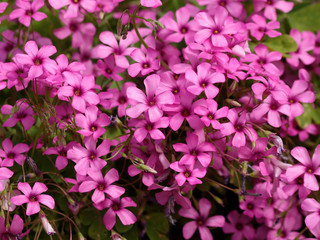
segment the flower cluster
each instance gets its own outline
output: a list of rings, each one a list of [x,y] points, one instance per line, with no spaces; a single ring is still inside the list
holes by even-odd
[[[178,229],[185,240],[199,235],[202,240],[223,239],[228,236],[232,239],[320,239],[320,204],[319,200],[320,150],[319,140],[320,126],[319,90],[320,70],[320,30],[311,26],[304,31],[295,21],[295,15],[307,8],[320,9],[320,3],[304,3],[282,0],[216,0],[176,1],[144,0],[137,6],[135,1],[111,0],[18,0],[0,3],[1,24],[9,27],[0,34],[0,70],[1,138],[0,159],[0,239],[16,239],[27,235],[39,239],[42,229],[49,235],[56,234],[62,240],[75,234],[81,239],[88,238],[136,239],[145,235],[152,239],[176,238]],[[170,6],[174,11],[162,12]]]

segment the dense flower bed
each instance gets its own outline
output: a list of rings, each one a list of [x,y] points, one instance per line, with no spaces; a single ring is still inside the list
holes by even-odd
[[[320,5],[319,1],[252,0],[140,0],[17,0],[0,3],[0,143],[0,239],[149,239],[153,240],[174,239],[291,240],[320,238],[320,197],[319,193],[320,157],[320,19]]]

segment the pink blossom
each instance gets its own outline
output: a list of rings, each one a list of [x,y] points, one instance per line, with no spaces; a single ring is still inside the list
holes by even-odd
[[[241,0],[197,0],[200,5],[207,5],[208,12],[212,13],[216,12],[218,7],[225,7],[232,16],[236,17],[240,17],[244,9],[243,5],[241,4]]]
[[[267,23],[265,18],[259,15],[256,14],[252,16],[252,18],[253,22],[250,22],[246,24],[252,36],[254,37],[259,41],[266,35],[272,38],[274,38],[280,36],[281,34],[280,32],[273,30],[275,29],[279,29],[280,27],[280,22],[275,21],[271,21]]]
[[[114,227],[116,220],[116,216],[118,216],[123,225],[130,225],[136,222],[137,220],[136,216],[126,208],[129,207],[136,207],[137,205],[132,199],[128,197],[123,197],[125,198],[105,199],[104,201],[94,205],[97,209],[101,210],[105,208],[109,208],[105,214],[103,218],[103,221],[105,226],[109,231]]]
[[[100,71],[100,73],[104,76],[109,79],[110,78],[114,80],[115,81],[121,81],[122,79],[122,77],[118,74],[124,72],[124,69],[117,66],[115,64],[114,56],[109,56],[103,60],[99,60],[98,59],[97,66]]]
[[[320,206],[319,202],[312,198],[308,198],[304,200],[301,205],[302,210],[303,210],[310,213],[306,216],[305,221],[306,226],[310,229],[311,232],[316,228],[320,221]]]
[[[76,131],[86,137],[88,137],[92,136],[94,140],[97,140],[105,131],[104,127],[109,125],[110,124],[110,120],[106,113],[99,113],[99,109],[95,106],[93,105],[88,107],[85,111],[85,115],[78,113],[75,118],[76,125],[83,129]]]
[[[18,188],[24,195],[13,196],[10,201],[16,205],[21,205],[25,203],[27,203],[26,215],[29,216],[38,213],[40,210],[40,206],[39,202],[45,205],[51,209],[53,209],[55,205],[55,203],[54,199],[50,196],[46,194],[40,194],[42,193],[48,190],[48,189],[45,184],[36,181],[32,189],[31,188],[29,184],[29,183],[24,182],[24,183],[19,182],[21,183],[18,183]]]
[[[3,105],[1,109],[1,113],[7,115],[13,115],[8,119],[3,123],[4,128],[5,127],[11,127],[16,126],[17,122],[21,122],[21,123],[25,129],[25,130],[29,130],[32,126],[34,124],[35,120],[33,117],[35,114],[30,106],[25,102],[22,102],[18,103],[19,108],[16,112],[12,112],[13,108],[13,106],[7,104]]]
[[[306,31],[305,31],[301,33],[296,29],[291,29],[290,34],[290,35],[296,42],[298,46],[298,49],[294,52],[290,53],[291,58],[286,59],[289,64],[296,68],[299,66],[299,60],[301,60],[303,64],[308,65],[309,65],[315,61],[315,58],[308,53],[308,51],[310,51],[314,49],[315,45],[315,36],[312,32]]]
[[[0,62],[5,62],[6,59],[9,53],[10,54],[12,52],[14,56],[17,53],[21,52],[21,50],[15,48],[15,44],[17,43],[17,39],[14,35],[14,32],[10,30],[4,30],[6,31],[2,32],[3,37],[3,41],[1,42],[0,43]]]
[[[15,214],[11,222],[10,229],[9,227],[5,225],[5,219],[4,217],[0,217],[0,239],[7,240],[17,239],[22,237],[26,235],[25,232],[23,235],[22,232],[24,225],[24,223],[22,219],[19,215]]]
[[[284,0],[254,0],[254,10],[257,12],[262,11],[260,10],[264,9],[264,16],[269,19],[274,21],[277,19],[277,15],[276,10],[277,9],[283,12],[287,13],[291,11],[294,5],[294,3],[292,2],[288,2]]]
[[[65,146],[51,147],[47,149],[42,153],[45,155],[58,155],[56,159],[55,165],[58,170],[62,170],[63,169],[68,165],[67,153],[74,145],[75,147],[75,142],[70,142]]]
[[[30,148],[27,144],[21,143],[16,144],[14,147],[10,139],[8,138],[6,138],[6,139],[2,141],[2,145],[3,151],[1,148],[0,151],[0,157],[4,158],[3,161],[2,166],[4,166],[3,163],[4,165],[9,167],[13,166],[14,161],[16,161],[18,164],[23,165],[25,159],[25,155],[21,153],[25,153],[28,152]]]
[[[0,13],[3,13],[6,9],[8,5],[8,3],[7,2],[4,2],[0,3]]]
[[[195,169],[193,165],[182,165],[179,160],[170,165],[170,168],[177,172],[180,172],[175,177],[176,180],[178,185],[180,186],[184,185],[186,181],[188,181],[190,185],[194,185],[201,184],[202,182],[199,178],[203,178],[206,174],[206,168],[200,167],[195,167]]]
[[[95,80],[93,76],[86,76],[82,78],[77,77],[69,78],[67,82],[70,85],[65,85],[58,90],[58,94],[59,98],[65,99],[65,97],[69,97],[73,96],[72,105],[75,109],[79,111],[84,113],[86,109],[87,104],[91,105],[95,105],[99,103],[100,101],[99,97],[98,96],[94,91],[95,87]]]
[[[288,181],[290,182],[294,180],[300,176],[303,175],[304,181],[304,186],[309,189],[313,191],[317,191],[319,190],[319,186],[316,178],[315,175],[320,175],[320,167],[319,169],[320,161],[320,145],[318,145],[315,150],[315,151],[311,160],[308,152],[306,148],[302,147],[296,147],[291,150],[291,154],[294,158],[300,162],[299,164],[296,164],[291,167],[288,168],[286,172],[286,176]]]
[[[39,50],[35,41],[28,41],[25,45],[24,49],[27,54],[16,54],[14,58],[18,63],[30,66],[29,72],[28,73],[28,77],[32,79],[33,78],[39,77],[46,72],[50,73],[51,74],[55,74],[56,72],[57,67],[55,61],[49,58],[52,55],[57,52],[56,46],[50,45],[43,46]]]
[[[215,72],[212,71],[212,66],[208,63],[201,63],[201,64],[197,66],[197,73],[195,73],[192,69],[188,69],[186,72],[186,78],[190,83],[190,84],[187,88],[187,90],[191,93],[196,95],[200,95],[200,93],[204,91],[208,99],[209,98],[213,98],[218,94],[219,90],[216,86],[212,85],[215,83],[220,83],[225,82],[225,78],[223,74]]]
[[[223,216],[219,215],[208,217],[210,212],[211,206],[211,204],[207,199],[203,198],[199,200],[199,209],[200,215],[197,210],[191,207],[192,208],[183,208],[179,210],[179,215],[183,216],[182,217],[194,219],[183,226],[183,235],[185,239],[190,239],[194,234],[197,228],[198,228],[200,234],[201,240],[213,240],[213,238],[208,227],[223,227],[225,223],[225,219]]]
[[[50,5],[55,9],[59,9],[65,6],[68,6],[68,8],[65,15],[63,16],[66,18],[74,18],[78,16],[79,14],[80,8],[82,8],[89,12],[94,12],[94,11],[96,7],[96,1],[94,0],[49,0]]]
[[[99,171],[107,164],[105,160],[101,159],[101,157],[106,155],[109,153],[110,147],[110,143],[108,139],[105,139],[97,148],[96,145],[96,141],[91,138],[87,138],[84,142],[85,146],[85,148],[79,145],[73,146],[73,148],[68,151],[67,154],[67,158],[71,159],[77,163],[74,167],[77,173],[82,175],[86,175],[90,169],[93,171]]]
[[[125,189],[121,187],[114,185],[112,185],[112,183],[119,180],[119,175],[116,169],[112,168],[112,169],[108,171],[106,175],[103,177],[102,173],[99,171],[94,171],[90,170],[89,169],[88,174],[90,178],[85,180],[80,184],[79,188],[79,192],[89,192],[94,189],[96,189],[95,190],[92,196],[92,201],[96,204],[105,200],[105,194],[113,198],[117,198],[121,196],[125,191]]]
[[[228,45],[229,34],[233,34],[237,33],[238,29],[238,25],[233,22],[233,18],[229,15],[226,9],[222,7],[217,7],[214,17],[214,20],[207,12],[200,12],[195,16],[195,20],[199,25],[200,30],[196,32],[194,38],[197,43],[202,43],[208,39],[211,39],[211,42],[214,47],[227,47]]]
[[[157,92],[160,82],[160,77],[154,74],[149,76],[144,80],[144,84],[146,88],[146,95],[139,89],[135,87],[129,87],[127,90],[127,97],[132,100],[133,100],[137,103],[132,105],[127,111],[127,115],[133,118],[137,118],[140,114],[144,112],[148,112],[149,116],[151,122],[155,122],[159,120],[163,115],[163,111],[161,110],[161,106],[165,104],[172,104],[175,99],[174,95],[170,91],[163,92],[158,94]]]
[[[158,52],[151,48],[147,48],[146,54],[140,49],[136,49],[131,52],[130,57],[138,63],[136,63],[131,64],[128,68],[128,74],[132,77],[136,77],[141,71],[141,75],[145,76],[146,75],[160,68],[160,61],[158,56]]]
[[[40,21],[46,18],[47,18],[46,14],[37,11],[44,6],[44,1],[42,0],[35,0],[31,2],[30,1],[16,0],[16,4],[18,8],[14,10],[10,13],[9,17],[11,20],[14,19],[18,18],[19,22],[28,27],[30,26],[31,20],[32,18],[37,21]]]

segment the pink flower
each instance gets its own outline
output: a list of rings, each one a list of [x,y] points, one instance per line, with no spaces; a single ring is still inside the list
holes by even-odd
[[[104,201],[94,205],[97,209],[101,210],[105,208],[109,208],[107,212],[105,214],[103,218],[103,223],[104,221],[105,226],[109,231],[114,227],[116,220],[116,215],[118,216],[123,225],[130,225],[136,222],[137,220],[136,216],[133,213],[126,209],[128,207],[135,207],[138,205],[128,197],[123,197],[125,198],[105,199]]]
[[[200,234],[201,240],[213,240],[213,238],[208,227],[223,227],[225,223],[225,219],[223,216],[219,215],[208,217],[211,208],[211,204],[207,199],[203,198],[199,200],[199,210],[200,214],[193,208],[183,208],[179,210],[179,215],[183,216],[181,217],[190,218],[194,220],[185,224],[183,228],[183,235],[185,239],[190,239],[194,234],[197,228],[198,228]]]
[[[229,108],[225,106],[219,109],[216,108],[218,108],[218,104],[212,99],[202,99],[198,101],[199,105],[194,109],[195,113],[202,116],[201,119],[204,124],[208,127],[211,125],[214,129],[221,129],[223,126],[217,120],[221,118],[227,117]]]
[[[151,48],[148,48],[146,54],[140,49],[136,49],[131,52],[130,57],[138,63],[134,63],[129,66],[128,69],[128,74],[132,77],[136,77],[141,71],[141,75],[145,76],[146,75],[160,68],[160,62],[157,51]]]
[[[8,5],[8,3],[7,2],[4,2],[0,3],[0,13],[3,13],[6,9]]]
[[[299,66],[299,59],[301,60],[303,64],[308,65],[309,65],[315,61],[315,57],[311,56],[308,52],[314,49],[315,45],[315,36],[312,32],[306,31],[305,31],[301,33],[296,29],[291,29],[290,34],[290,35],[296,42],[298,46],[298,49],[294,52],[290,53],[291,57],[286,59],[289,64],[296,68]]]
[[[146,88],[146,96],[142,91],[136,87],[128,87],[127,92],[127,97],[132,100],[136,101],[136,104],[132,104],[131,108],[127,109],[127,115],[132,118],[137,118],[140,114],[144,112],[148,112],[149,116],[151,122],[155,122],[159,120],[163,116],[163,112],[161,109],[162,105],[167,104],[171,104],[175,101],[175,97],[171,92],[167,91],[163,92],[159,94],[157,92],[160,82],[160,77],[154,74],[149,76],[144,80],[144,84]]]
[[[197,2],[201,5],[207,5],[208,12],[212,13],[216,12],[218,7],[225,7],[232,16],[236,17],[240,17],[242,13],[244,8],[240,1],[242,0],[197,0]]]
[[[58,90],[58,94],[59,98],[66,99],[63,97],[69,97],[73,96],[72,105],[72,107],[79,111],[84,113],[85,112],[87,103],[91,105],[97,105],[100,101],[99,97],[95,92],[95,80],[93,76],[87,76],[83,77],[75,77],[68,79],[67,83],[70,85],[65,85]]]
[[[131,53],[135,48],[128,46],[135,42],[134,34],[131,32],[129,32],[126,39],[121,38],[119,42],[116,39],[113,33],[108,31],[107,31],[100,33],[99,38],[101,42],[107,45],[107,46],[103,45],[99,45],[94,48],[94,51],[95,55],[99,58],[105,58],[112,54],[113,52],[115,59],[115,63],[118,67],[123,68],[127,68],[129,67],[129,63],[126,57],[124,56],[130,56]]]
[[[4,166],[3,163],[4,165],[9,167],[13,166],[13,162],[16,161],[18,164],[23,165],[25,159],[25,155],[21,153],[25,153],[29,151],[29,147],[28,145],[23,143],[19,143],[13,147],[11,140],[8,138],[6,138],[2,143],[3,151],[1,148],[0,151],[0,157],[4,158],[3,161],[2,166]]]
[[[44,1],[42,0],[33,0],[31,3],[30,1],[16,0],[16,4],[19,8],[14,10],[10,13],[9,17],[11,20],[14,19],[18,18],[19,22],[26,26],[27,27],[29,27],[31,22],[31,18],[32,18],[37,21],[40,21],[47,17],[46,14],[37,11],[44,6]]]
[[[190,185],[194,185],[201,184],[202,182],[199,178],[203,178],[206,174],[206,168],[201,167],[199,168],[194,168],[194,166],[192,165],[182,165],[179,160],[170,165],[170,168],[177,172],[180,172],[175,177],[176,180],[178,185],[180,186],[184,185],[186,181],[188,181]]]
[[[100,171],[107,163],[106,161],[100,158],[100,157],[104,156],[108,154],[110,149],[110,143],[108,139],[105,139],[97,148],[96,145],[96,141],[91,138],[87,138],[84,142],[86,148],[83,147],[79,145],[75,146],[67,152],[67,158],[71,159],[77,163],[74,167],[77,173],[82,175],[86,175],[90,169],[93,171]]]
[[[262,11],[260,10],[264,9],[264,16],[269,19],[274,21],[277,20],[277,16],[276,9],[280,9],[279,10],[284,12],[287,13],[291,11],[294,5],[294,3],[293,2],[289,2],[282,0],[254,0],[254,10],[257,12]]]
[[[305,221],[306,226],[313,232],[312,230],[315,229],[320,222],[320,206],[319,202],[312,198],[308,198],[304,200],[301,205],[302,210],[311,213],[306,216]]]
[[[55,165],[58,170],[62,170],[63,169],[68,165],[67,153],[74,145],[75,147],[75,142],[70,142],[65,146],[51,147],[47,149],[42,153],[45,155],[58,155],[56,159]]]
[[[110,120],[106,113],[99,113],[99,109],[95,106],[93,105],[88,107],[85,111],[85,115],[81,114],[77,114],[75,118],[76,125],[83,129],[76,131],[86,137],[88,137],[92,136],[94,140],[97,140],[105,131],[104,127],[109,125],[110,124]]]
[[[187,136],[186,140],[187,144],[179,143],[174,144],[173,147],[176,152],[182,152],[184,153],[183,157],[179,160],[179,164],[184,165],[189,165],[194,166],[196,160],[198,160],[203,167],[208,167],[210,164],[211,160],[211,156],[209,153],[214,151],[216,150],[214,146],[210,143],[206,142],[202,138],[195,134],[192,133]]]
[[[188,69],[185,76],[186,78],[190,83],[190,84],[187,88],[187,90],[191,93],[195,95],[199,95],[204,91],[208,99],[209,98],[213,98],[218,94],[219,90],[216,86],[212,84],[217,83],[225,82],[225,78],[223,74],[221,73],[214,72],[213,73],[211,64],[207,63],[201,63],[201,64],[197,66],[197,73],[195,73],[192,69]]]
[[[215,12],[214,19],[206,12],[202,12],[198,13],[195,17],[195,21],[200,25],[200,30],[196,32],[194,38],[196,42],[201,43],[205,42],[206,40],[210,38],[211,42],[214,47],[228,47],[228,39],[230,38],[230,34],[236,34],[238,31],[238,25],[233,22],[233,18],[229,15],[226,9],[222,7],[217,7]]]
[[[300,162],[299,164],[296,164],[291,167],[288,168],[286,172],[286,176],[288,181],[290,182],[302,175],[303,175],[304,179],[304,186],[312,191],[317,191],[319,190],[319,186],[316,178],[315,175],[320,175],[320,167],[319,169],[320,161],[320,146],[319,144],[316,148],[311,161],[310,156],[306,148],[300,146],[296,147],[291,150],[291,154],[294,158]]]
[[[247,239],[253,239],[254,235],[254,231],[253,227],[249,224],[248,224],[251,220],[252,219],[244,215],[240,215],[236,210],[233,210],[233,211],[229,213],[227,217],[230,222],[231,223],[226,222],[224,225],[223,230],[226,233],[233,233],[231,240],[238,240],[243,239],[244,236]]]
[[[69,6],[64,17],[67,18],[74,18],[78,16],[79,14],[80,8],[82,8],[89,12],[94,12],[96,7],[96,1],[94,0],[49,0],[50,5],[55,9],[59,9],[65,6]]]
[[[110,78],[114,80],[115,81],[121,81],[122,79],[122,77],[118,74],[124,72],[124,69],[119,67],[115,65],[115,61],[114,56],[110,55],[108,57],[103,60],[105,61],[99,60],[98,59],[97,65],[98,69],[99,69],[101,74],[107,78],[110,79]]]
[[[55,203],[54,199],[50,196],[46,194],[40,194],[42,193],[48,190],[48,189],[45,185],[45,184],[38,182],[35,183],[32,189],[31,188],[29,184],[29,183],[24,182],[24,183],[19,182],[21,183],[18,183],[18,188],[24,195],[13,196],[10,201],[16,205],[21,205],[25,203],[28,203],[26,213],[27,217],[28,216],[38,213],[40,210],[40,206],[39,202],[45,205],[51,209],[53,209],[55,205]]]
[[[112,167],[112,169],[108,171],[106,175],[103,177],[102,173],[99,171],[94,171],[90,170],[88,171],[89,179],[85,180],[80,184],[79,188],[79,192],[89,192],[94,189],[96,189],[95,190],[92,196],[92,201],[96,204],[105,200],[105,194],[106,194],[112,198],[117,198],[121,196],[125,191],[125,189],[121,187],[114,185],[112,185],[112,183],[119,180],[119,175],[116,169]]]
[[[275,21],[271,21],[267,23],[265,18],[259,15],[256,14],[252,16],[252,18],[253,22],[250,22],[246,24],[252,36],[254,37],[259,41],[266,35],[272,38],[274,38],[279,36],[282,34],[279,32],[272,29],[279,29],[280,27],[280,22]]]
[[[161,0],[141,0],[141,5],[145,7],[150,7],[155,8],[161,6],[162,4]]]
[[[72,35],[72,47],[75,48],[81,47],[79,46],[83,44],[85,36],[86,37],[93,37],[96,31],[95,26],[91,23],[82,23],[84,19],[84,15],[80,15],[75,18],[70,18],[72,19],[65,18],[65,12],[61,11],[60,17],[61,21],[67,26],[61,27],[63,28],[55,29],[53,32],[56,37],[60,39],[64,39],[69,36]]]
[[[46,71],[51,74],[55,74],[56,72],[57,67],[55,61],[49,58],[52,55],[57,52],[56,46],[50,45],[43,46],[39,50],[35,41],[28,41],[25,46],[24,49],[27,54],[16,54],[14,58],[18,63],[26,65],[31,67],[30,68],[28,73],[28,77],[32,79],[33,78],[40,77]]]
[[[11,127],[15,126],[19,120],[25,129],[25,130],[29,130],[32,126],[34,124],[35,120],[33,117],[35,114],[30,106],[25,102],[20,102],[19,104],[18,102],[19,109],[15,112],[13,114],[12,110],[14,109],[13,106],[7,104],[3,105],[1,109],[1,113],[7,115],[12,115],[13,116],[6,120],[3,124],[4,127]]]
[[[5,219],[4,217],[0,217],[0,239],[7,240],[11,240],[20,238],[26,235],[25,233],[23,234],[21,234],[24,226],[24,223],[22,219],[19,215],[15,214],[11,222],[10,229],[9,227],[5,225]]]

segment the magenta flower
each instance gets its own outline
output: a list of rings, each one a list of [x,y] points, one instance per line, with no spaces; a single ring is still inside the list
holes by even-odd
[[[81,46],[85,40],[84,41],[85,37],[92,37],[94,36],[96,31],[95,26],[91,23],[82,23],[84,19],[84,15],[80,15],[75,18],[71,18],[71,19],[65,17],[66,13],[62,10],[59,17],[61,20],[66,26],[62,27],[63,28],[55,29],[53,32],[56,37],[60,39],[64,39],[69,36],[72,35],[72,46],[73,48],[77,48]]]
[[[308,152],[306,148],[300,146],[296,147],[291,150],[291,154],[294,158],[300,162],[299,164],[296,164],[286,170],[286,176],[288,181],[290,182],[294,180],[303,174],[304,186],[312,191],[317,191],[319,190],[319,186],[315,175],[320,175],[320,167],[319,169],[320,161],[320,146],[319,144],[316,148],[311,160]]]
[[[202,182],[199,178],[203,178],[206,174],[206,168],[201,167],[199,168],[194,168],[194,166],[192,165],[184,165],[180,164],[180,161],[176,161],[170,165],[170,168],[177,172],[180,172],[175,177],[176,180],[178,185],[180,186],[184,185],[186,181],[188,181],[190,185],[194,185],[201,184]]]
[[[75,147],[75,142],[70,142],[65,146],[51,147],[47,149],[42,153],[45,155],[58,155],[56,159],[55,165],[58,170],[62,170],[63,169],[68,165],[67,153],[74,145]]]
[[[223,127],[222,126],[219,121],[216,120],[218,119],[226,117],[227,117],[229,109],[226,106],[219,109],[216,108],[218,108],[218,104],[212,99],[201,99],[200,101],[199,99],[199,104],[194,110],[195,113],[202,116],[201,119],[204,124],[208,127],[211,125],[214,129],[220,129]]]
[[[228,234],[233,233],[231,240],[238,240],[243,239],[244,236],[247,239],[253,239],[254,235],[254,229],[249,223],[252,219],[244,215],[240,215],[236,210],[233,210],[233,211],[229,213],[227,217],[230,222],[230,223],[227,222],[224,224],[223,231]]]
[[[25,45],[24,49],[27,54],[16,54],[14,58],[14,60],[21,64],[25,65],[30,66],[28,77],[32,79],[33,78],[40,77],[46,71],[51,74],[55,74],[57,69],[57,67],[55,61],[49,58],[52,55],[57,52],[56,46],[50,45],[43,46],[39,50],[35,41],[28,41]]]
[[[252,196],[246,196],[245,200],[241,201],[239,205],[240,209],[244,210],[243,214],[253,218],[253,217],[260,218],[262,217],[264,212],[263,210],[265,207],[265,202],[261,200],[263,199],[256,198]]]
[[[67,158],[71,159],[77,163],[74,167],[77,173],[82,175],[86,175],[88,173],[89,169],[96,172],[101,170],[107,163],[106,161],[100,158],[100,157],[104,156],[108,154],[110,149],[110,143],[108,139],[105,139],[97,148],[96,145],[96,141],[91,138],[87,138],[84,142],[86,148],[83,147],[79,145],[74,146],[74,147],[67,152]]]
[[[24,223],[22,219],[19,215],[15,214],[13,218],[11,223],[10,228],[5,225],[5,219],[4,217],[0,217],[0,239],[5,240],[11,240],[20,238],[26,235],[26,233],[22,234],[21,235],[24,225]]]
[[[78,16],[79,14],[80,8],[82,8],[89,12],[94,12],[96,7],[96,1],[94,0],[49,0],[50,5],[55,9],[59,9],[65,6],[68,6],[68,8],[65,15],[63,16],[66,18],[74,18]]]
[[[254,37],[259,41],[266,35],[272,38],[274,38],[280,36],[281,34],[280,32],[273,30],[275,29],[279,29],[280,27],[280,22],[275,21],[271,21],[267,23],[265,18],[259,15],[256,14],[252,16],[252,18],[253,22],[250,22],[246,24],[252,36]]]
[[[195,134],[189,134],[186,139],[187,144],[179,143],[174,144],[173,147],[176,152],[182,152],[184,153],[183,157],[179,160],[179,164],[184,165],[189,165],[194,166],[196,160],[198,160],[203,167],[208,167],[210,164],[211,160],[211,156],[209,153],[214,151],[216,150],[214,146],[210,143],[206,142],[202,138]]]
[[[157,92],[160,82],[160,77],[155,74],[149,76],[144,80],[144,84],[146,88],[146,96],[142,91],[136,87],[129,87],[127,90],[127,97],[132,100],[133,100],[137,103],[132,105],[127,111],[127,115],[132,118],[137,118],[140,114],[144,112],[148,112],[149,116],[151,122],[155,122],[159,120],[163,116],[163,112],[161,109],[162,105],[167,104],[171,104],[175,101],[175,97],[171,92],[167,91],[163,92],[159,94]]]
[[[303,64],[308,65],[309,65],[315,61],[315,57],[312,56],[307,52],[313,50],[315,46],[315,35],[311,32],[305,31],[301,33],[296,29],[291,29],[290,34],[290,35],[296,42],[298,46],[298,49],[294,52],[290,53],[291,57],[286,59],[289,64],[296,68],[299,66],[299,59],[301,60]]]
[[[141,5],[145,7],[150,7],[155,8],[161,6],[162,4],[161,0],[141,0]]]
[[[17,122],[21,122],[21,123],[25,129],[25,130],[29,130],[32,126],[34,124],[35,120],[33,117],[35,114],[30,106],[25,102],[21,102],[17,104],[19,107],[18,111],[12,114],[13,106],[7,104],[3,105],[1,109],[1,113],[7,115],[13,115],[3,123],[3,127],[11,127],[16,126]]]
[[[306,226],[312,231],[314,229],[319,225],[320,221],[320,204],[319,202],[312,198],[308,198],[304,200],[301,205],[302,210],[311,213],[306,216],[305,221]]]
[[[141,75],[144,76],[160,68],[160,62],[157,51],[151,48],[148,48],[146,54],[140,49],[136,49],[131,52],[130,57],[138,63],[136,63],[131,64],[128,68],[128,74],[132,77],[136,77],[141,71]]]
[[[5,166],[12,167],[15,160],[18,164],[23,165],[25,159],[25,155],[21,153],[25,153],[28,152],[30,148],[29,147],[28,145],[23,143],[19,143],[13,147],[11,140],[8,138],[6,138],[2,143],[3,151],[1,148],[0,151],[0,157],[4,158],[3,161],[2,166]]]
[[[0,13],[3,13],[6,9],[8,5],[8,3],[7,2],[4,2],[0,3]]]
[[[73,96],[72,105],[72,107],[81,112],[84,113],[86,109],[86,105],[87,103],[91,105],[97,105],[100,101],[99,97],[95,92],[95,80],[93,76],[86,76],[82,78],[76,77],[66,80],[69,85],[65,85],[58,90],[58,95],[60,99],[67,100],[63,97],[69,97]]]
[[[94,171],[88,170],[88,174],[91,179],[84,180],[80,185],[79,188],[79,192],[89,192],[94,189],[96,189],[95,190],[92,196],[92,201],[96,204],[105,200],[105,194],[110,197],[113,198],[117,198],[121,196],[125,191],[125,189],[121,187],[114,185],[111,184],[119,180],[119,176],[118,171],[114,168],[112,168],[112,169],[108,171],[106,175],[103,177],[102,173],[99,171]]]
[[[213,238],[210,231],[207,227],[223,227],[225,223],[225,219],[222,215],[218,215],[210,217],[208,217],[210,212],[211,207],[211,203],[207,199],[203,198],[199,200],[199,209],[200,215],[197,210],[191,207],[192,208],[183,208],[179,210],[179,215],[183,216],[181,217],[190,218],[194,220],[185,224],[183,228],[183,235],[185,239],[190,239],[194,234],[196,230],[197,229],[198,229],[200,234],[201,240],[213,240]]]
[[[200,30],[196,32],[194,38],[196,42],[201,43],[205,42],[207,39],[211,39],[211,42],[214,47],[228,47],[228,39],[230,38],[230,34],[236,34],[238,31],[238,24],[234,23],[232,17],[230,16],[225,8],[218,6],[214,16],[214,20],[207,12],[202,12],[198,13],[195,17],[195,21],[200,25]]]
[[[93,105],[88,107],[85,111],[85,115],[81,114],[77,114],[75,118],[76,125],[83,129],[76,131],[86,137],[88,137],[92,136],[94,140],[96,140],[105,132],[105,128],[102,128],[109,125],[110,124],[110,120],[106,113],[99,113],[99,109],[95,106]]]
[[[190,84],[187,88],[187,90],[191,93],[195,95],[199,95],[204,91],[208,99],[209,98],[213,98],[218,94],[219,90],[220,89],[213,85],[214,83],[218,83],[225,82],[225,78],[223,74],[221,73],[214,72],[213,73],[211,64],[207,63],[201,63],[201,64],[197,66],[197,73],[195,73],[192,69],[188,69],[185,76],[186,78],[190,83]]]
[[[146,112],[145,116],[145,120],[141,120],[141,119],[134,120],[134,119],[130,121],[129,126],[132,126],[137,128],[134,132],[134,136],[138,142],[142,142],[147,136],[149,134],[152,139],[156,140],[160,140],[165,139],[165,135],[158,129],[161,128],[167,128],[169,125],[169,121],[168,117],[162,117],[158,120],[155,122],[151,122],[149,116]]]
[[[229,58],[231,59],[225,58],[227,59],[222,59],[222,63],[218,65],[217,64],[216,71],[225,74],[226,77],[234,80],[238,82],[239,82],[239,78],[241,80],[243,80],[246,78],[247,74],[242,70],[247,70],[247,66],[242,63],[241,63],[235,58]]]
[[[15,44],[17,43],[17,39],[14,35],[16,34],[13,31],[9,30],[4,30],[6,31],[2,32],[3,37],[3,41],[1,42],[0,43],[0,61],[4,63],[9,53],[10,54],[12,52],[14,56],[16,53],[20,53],[21,52],[20,48],[19,50],[15,49]]]
[[[37,21],[40,21],[46,18],[47,18],[46,14],[37,11],[44,6],[44,1],[42,0],[25,1],[21,0],[16,0],[16,4],[18,8],[14,10],[10,13],[9,17],[11,20],[14,19],[18,18],[19,22],[21,23],[27,27],[29,27],[31,22],[31,18],[32,18]]]
[[[121,38],[119,42],[116,39],[113,33],[108,31],[105,31],[100,34],[99,38],[101,42],[107,45],[107,46],[103,45],[99,45],[94,48],[95,55],[99,58],[105,58],[112,54],[113,53],[115,58],[115,62],[118,67],[123,68],[127,68],[129,67],[129,63],[126,57],[124,56],[130,56],[131,53],[135,48],[128,46],[135,42],[134,36],[132,32],[129,32],[126,39]]]
[[[294,5],[294,3],[292,2],[288,2],[284,0],[254,0],[254,10],[257,12],[262,11],[260,10],[264,9],[264,16],[269,19],[275,21],[277,20],[277,16],[276,9],[277,9],[283,12],[287,13],[291,11]]]
[[[130,225],[136,222],[137,220],[136,216],[126,208],[129,207],[136,207],[137,205],[132,199],[128,197],[123,197],[125,198],[105,199],[104,201],[94,205],[97,209],[101,210],[105,208],[109,208],[105,214],[103,218],[103,223],[104,221],[105,226],[109,231],[114,227],[116,220],[116,216],[118,216],[123,225]]]
[[[32,189],[31,188],[29,184],[29,183],[24,182],[24,183],[19,182],[21,183],[18,183],[18,188],[24,195],[13,196],[10,201],[16,205],[21,205],[25,203],[28,203],[26,213],[27,217],[28,216],[38,213],[40,210],[40,206],[39,202],[45,205],[51,209],[53,209],[55,205],[55,203],[54,199],[50,196],[46,194],[40,194],[42,193],[48,190],[48,189],[45,184],[36,181]]]
[[[97,66],[100,71],[100,73],[104,76],[109,79],[110,78],[114,80],[115,81],[121,81],[122,79],[122,77],[118,74],[121,73],[125,70],[124,69],[117,66],[115,64],[114,56],[110,56],[110,54],[108,57],[103,60],[105,61],[99,60],[98,59]]]

